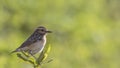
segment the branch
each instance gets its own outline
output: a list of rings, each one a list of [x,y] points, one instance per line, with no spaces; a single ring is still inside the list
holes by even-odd
[[[43,63],[47,57],[49,52],[50,52],[51,47],[50,46],[50,45],[46,47],[40,54],[36,60],[33,56],[28,56],[30,55],[24,52],[18,53],[17,52],[17,57],[18,57],[24,61],[28,62],[33,65],[34,68],[40,68]],[[49,60],[49,61],[46,62],[48,63],[52,61],[53,60]]]

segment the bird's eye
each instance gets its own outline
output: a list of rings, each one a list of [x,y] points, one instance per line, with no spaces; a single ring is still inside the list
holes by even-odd
[[[41,31],[44,31],[42,28]]]

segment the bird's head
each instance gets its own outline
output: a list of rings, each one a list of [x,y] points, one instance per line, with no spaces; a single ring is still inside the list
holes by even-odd
[[[40,26],[36,29],[37,31],[37,32],[41,34],[52,33],[52,31],[47,30],[45,27],[41,26]]]

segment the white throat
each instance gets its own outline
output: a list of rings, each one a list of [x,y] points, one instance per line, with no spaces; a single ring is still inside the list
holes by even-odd
[[[44,35],[43,38],[44,43],[43,46],[45,46],[46,42],[46,35]]]

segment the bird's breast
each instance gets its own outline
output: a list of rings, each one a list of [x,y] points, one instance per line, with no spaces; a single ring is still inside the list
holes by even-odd
[[[46,43],[46,37],[43,37],[43,39],[37,41],[29,46],[30,50],[31,50],[36,53],[39,52],[41,52],[43,50]]]

